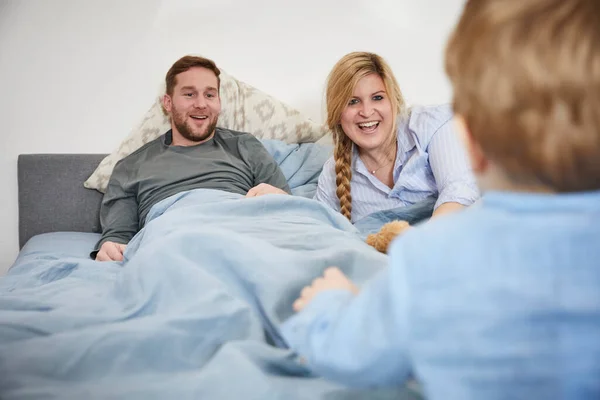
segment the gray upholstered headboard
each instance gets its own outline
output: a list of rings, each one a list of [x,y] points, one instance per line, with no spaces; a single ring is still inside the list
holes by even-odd
[[[33,236],[38,234],[57,231],[100,232],[99,213],[101,200],[103,195],[97,191],[84,188],[83,183],[92,173],[106,154],[25,154],[18,157],[18,190],[19,212],[19,244],[21,248]]]

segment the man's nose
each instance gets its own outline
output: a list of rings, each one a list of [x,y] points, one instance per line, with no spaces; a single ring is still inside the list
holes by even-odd
[[[202,96],[197,96],[195,99],[194,103],[194,107],[202,109],[202,108],[206,108],[207,103],[205,98]]]

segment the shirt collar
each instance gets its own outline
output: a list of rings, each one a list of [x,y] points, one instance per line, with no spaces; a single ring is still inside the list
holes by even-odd
[[[485,192],[482,198],[484,204],[500,208],[509,209],[513,211],[529,211],[538,213],[549,211],[567,211],[574,214],[591,212],[596,213],[600,211],[600,190],[583,192],[557,193],[537,193],[515,192],[494,190],[490,190]]]
[[[172,144],[172,130],[170,129],[163,135],[163,139],[162,140],[164,145],[169,146]]]
[[[413,133],[415,132],[414,122],[409,114],[408,116],[400,116],[397,121],[397,136],[399,153],[405,154],[410,151],[416,146],[415,137]]]

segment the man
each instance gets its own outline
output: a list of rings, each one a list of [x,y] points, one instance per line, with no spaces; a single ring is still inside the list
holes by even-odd
[[[201,188],[220,190],[241,194],[252,197],[268,194],[289,194],[290,190],[285,178],[275,161],[259,141],[251,134],[232,131],[216,127],[221,107],[219,94],[220,80],[220,71],[213,61],[201,57],[185,56],[173,64],[166,76],[166,93],[163,99],[163,104],[171,119],[171,130],[118,162],[114,169],[101,206],[100,221],[103,228],[102,236],[91,256],[99,261],[121,261],[128,241],[144,226],[147,214],[156,203],[179,192]]]

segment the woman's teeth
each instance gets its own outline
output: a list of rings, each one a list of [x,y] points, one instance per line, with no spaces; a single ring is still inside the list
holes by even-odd
[[[375,121],[372,122],[360,123],[358,125],[360,129],[365,130],[369,130],[367,131],[374,130],[379,124],[379,122]]]

